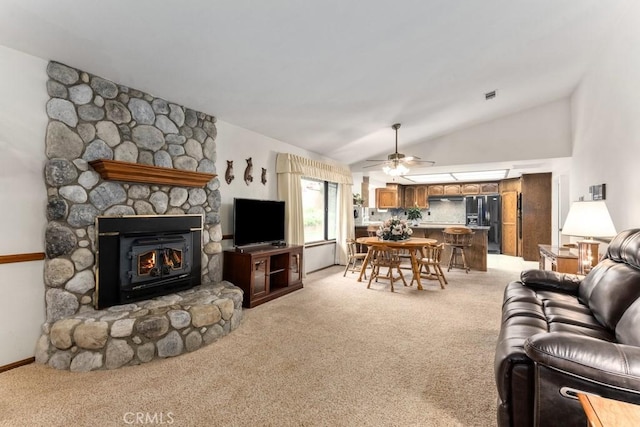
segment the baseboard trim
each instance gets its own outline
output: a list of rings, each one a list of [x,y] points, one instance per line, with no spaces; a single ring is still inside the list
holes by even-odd
[[[11,364],[0,366],[0,373],[2,373],[12,369],[27,365],[35,362],[35,357],[31,357],[31,358],[26,359],[11,363]]]

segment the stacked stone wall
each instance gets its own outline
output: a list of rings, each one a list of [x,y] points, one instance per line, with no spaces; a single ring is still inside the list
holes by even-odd
[[[63,369],[69,369],[78,351],[77,344],[63,349],[51,343],[51,331],[59,321],[65,320],[64,331],[83,327],[75,321],[95,321],[106,314],[94,311],[96,245],[95,220],[96,216],[202,214],[203,220],[202,285],[216,284],[221,281],[221,242],[219,180],[215,177],[203,188],[190,188],[162,185],[105,181],[87,162],[99,159],[109,159],[205,173],[216,173],[216,118],[56,62],[49,62],[47,88],[50,98],[45,107],[49,119],[45,142],[47,161],[44,172],[48,198],[46,212],[48,223],[45,234],[46,259],[44,276],[46,305],[46,322],[42,329],[44,333],[38,344],[38,361]],[[144,317],[139,311],[135,316]],[[106,354],[107,346],[101,354]]]

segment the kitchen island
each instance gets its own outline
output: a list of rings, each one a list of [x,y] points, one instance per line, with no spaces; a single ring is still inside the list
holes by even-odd
[[[471,242],[471,246],[465,249],[465,254],[470,270],[487,271],[488,236],[489,226],[469,226],[474,232]],[[429,238],[435,239],[440,243],[444,242],[443,235],[443,230],[448,227],[457,226],[463,226],[463,224],[443,223],[434,223],[424,222],[417,226],[411,226],[413,233],[413,237]],[[355,226],[355,237],[365,237],[368,235],[367,230],[369,223]],[[445,244],[442,256],[442,262],[443,268],[447,266],[451,252],[451,248]],[[379,221],[374,224],[380,224]]]

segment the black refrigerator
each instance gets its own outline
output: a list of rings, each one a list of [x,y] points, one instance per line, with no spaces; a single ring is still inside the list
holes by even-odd
[[[500,195],[465,196],[466,216],[466,224],[469,226],[489,226],[488,237],[488,253],[501,253],[501,204]]]

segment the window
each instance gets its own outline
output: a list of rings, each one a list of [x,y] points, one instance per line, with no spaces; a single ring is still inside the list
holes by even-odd
[[[335,240],[337,231],[337,193],[338,187],[337,183],[302,178],[302,199],[304,223],[304,229],[305,243],[317,242],[327,240]]]

